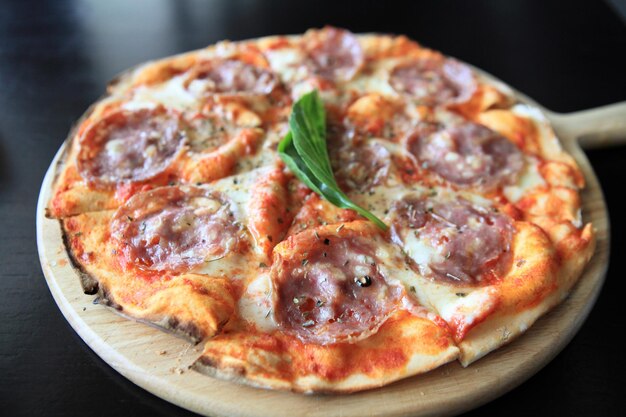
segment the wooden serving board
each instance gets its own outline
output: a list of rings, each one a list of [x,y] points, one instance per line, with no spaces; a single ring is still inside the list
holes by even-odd
[[[183,340],[140,323],[131,321],[94,302],[94,296],[85,295],[64,248],[59,222],[45,218],[44,209],[49,198],[57,163],[63,152],[63,146],[53,161],[42,184],[37,211],[37,240],[43,272],[53,297],[67,320],[84,341],[106,362],[129,380],[163,399],[201,414],[215,416],[346,416],[409,416],[453,415],[481,405],[505,393],[532,376],[560,352],[576,333],[592,308],[603,283],[608,264],[609,250],[609,221],[602,192],[596,177],[577,140],[580,136],[586,146],[604,145],[626,137],[626,102],[594,110],[566,115],[556,114],[543,109],[554,125],[565,147],[576,159],[586,177],[587,187],[582,193],[584,222],[593,222],[597,235],[597,251],[568,299],[547,315],[541,318],[520,338],[466,368],[455,362],[425,374],[403,380],[383,388],[347,395],[305,395],[257,389],[214,379],[187,369],[200,353],[201,346],[194,346]],[[537,105],[520,94],[520,100]]]

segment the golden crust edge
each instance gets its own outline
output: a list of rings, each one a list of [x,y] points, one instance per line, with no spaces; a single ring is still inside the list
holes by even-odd
[[[202,355],[192,364],[191,369],[205,375],[239,383],[258,388],[288,390],[296,393],[311,394],[334,394],[351,393],[381,387],[397,381],[429,372],[457,359],[459,355],[459,348],[452,343],[447,349],[439,354],[434,361],[430,355],[416,353],[410,357],[408,366],[399,371],[390,373],[383,378],[372,378],[362,373],[355,373],[346,378],[335,381],[331,381],[312,375],[302,376],[292,380],[267,377],[254,373],[249,364],[231,357],[225,358],[232,363],[223,364],[224,357],[218,362],[206,356]],[[424,362],[414,364],[415,360]]]

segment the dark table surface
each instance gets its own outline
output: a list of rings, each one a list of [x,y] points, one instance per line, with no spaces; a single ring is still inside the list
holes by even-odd
[[[617,10],[625,4],[596,1],[443,1],[433,2],[363,1],[351,3],[340,1],[257,1],[249,0],[181,1],[68,0],[62,1],[2,1],[0,8],[0,415],[12,416],[133,415],[139,416],[192,415],[134,386],[97,357],[72,330],[56,306],[45,283],[38,260],[35,236],[35,207],[40,183],[50,162],[74,120],[103,92],[106,82],[119,71],[146,60],[198,48],[225,38],[234,40],[280,33],[295,33],[328,24],[346,27],[356,32],[373,31],[403,33],[426,44],[487,70],[555,111],[575,111],[626,99],[626,25]],[[626,245],[625,222],[626,203],[621,197],[626,179],[626,147],[589,151],[588,155],[606,192],[612,223],[612,256],[606,284],[592,313],[576,337],[550,364],[520,387],[468,415],[521,416],[581,415],[608,416],[626,415],[626,369],[623,343],[617,343],[625,328],[622,319],[625,291],[621,260]]]

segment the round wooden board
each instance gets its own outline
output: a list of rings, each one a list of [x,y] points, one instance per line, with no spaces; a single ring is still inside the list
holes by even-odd
[[[464,369],[456,361],[428,373],[403,380],[382,388],[348,395],[306,395],[257,389],[214,379],[187,369],[200,353],[201,346],[194,346],[176,337],[140,323],[128,320],[93,302],[95,297],[83,294],[78,277],[65,251],[59,221],[45,218],[45,207],[48,200],[58,161],[63,153],[63,146],[53,161],[42,184],[37,211],[37,240],[43,272],[54,299],[70,324],[85,342],[107,363],[131,381],[163,399],[201,414],[215,416],[358,416],[436,416],[454,415],[481,405],[509,391],[537,372],[565,347],[578,330],[591,309],[601,288],[608,264],[609,248],[609,220],[601,189],[591,166],[572,135],[564,134],[564,146],[576,159],[585,176],[588,185],[582,193],[584,221],[593,223],[597,234],[596,253],[569,297],[560,305],[538,321],[521,337]]]

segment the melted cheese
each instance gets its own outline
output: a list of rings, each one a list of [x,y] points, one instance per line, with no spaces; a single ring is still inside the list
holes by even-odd
[[[212,277],[224,277],[229,279],[238,280],[245,279],[250,272],[249,263],[254,261],[254,257],[250,255],[235,253],[228,253],[226,256],[212,260],[208,260],[194,269],[193,272],[206,275]]]
[[[514,203],[518,201],[534,189],[545,186],[546,182],[539,171],[539,161],[535,158],[526,156],[525,161],[526,159],[525,167],[515,184],[504,187],[503,192],[506,198],[510,201]]]
[[[441,256],[438,253],[435,248],[428,244],[423,240],[418,238],[414,233],[409,232],[404,238],[404,249],[408,256],[412,258],[421,267],[424,272],[428,272],[430,268],[427,266],[432,262],[437,262]]]
[[[397,92],[392,88],[388,81],[390,72],[400,60],[397,59],[389,59],[381,60],[373,64],[368,72],[361,71],[353,80],[345,84],[345,90],[355,90],[364,93],[377,93],[389,96],[396,96]]]
[[[250,190],[254,187],[255,181],[264,174],[274,168],[270,167],[264,167],[239,174],[224,178],[211,183],[208,187],[211,189],[219,192],[226,196],[228,200],[235,204],[239,217],[242,222],[247,223],[249,219],[248,207],[251,196]]]
[[[279,74],[283,82],[287,83],[304,78],[307,74],[306,68],[302,65],[305,61],[304,53],[299,48],[293,47],[286,47],[282,48],[265,51],[265,55],[268,60],[273,71]]]
[[[121,107],[127,110],[136,110],[144,108],[153,108],[160,104],[180,111],[184,111],[198,106],[197,98],[184,88],[184,75],[180,75],[158,85],[149,87],[141,86],[136,88],[131,99]]]
[[[255,324],[258,330],[267,332],[275,329],[277,325],[274,319],[274,315],[272,309],[272,286],[269,273],[261,273],[248,284],[245,291],[239,301],[238,306],[240,315],[247,321]]]
[[[461,317],[464,325],[471,325],[476,323],[476,320],[480,318],[494,307],[495,301],[494,292],[492,287],[482,287],[463,290],[455,289],[451,292],[449,287],[441,291],[441,288],[430,290],[431,294],[437,294],[435,306],[444,320],[451,322]]]
[[[116,157],[120,155],[124,152],[125,146],[124,140],[122,139],[115,139],[107,142],[105,146],[105,149],[110,158]]]

